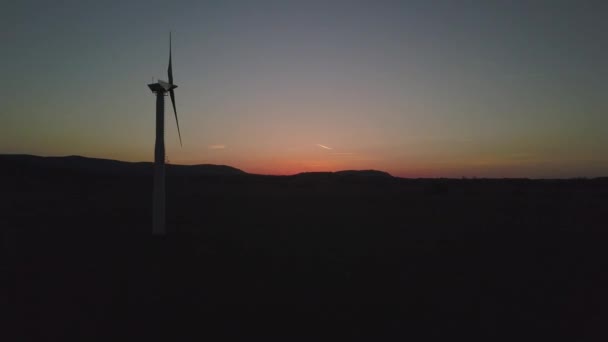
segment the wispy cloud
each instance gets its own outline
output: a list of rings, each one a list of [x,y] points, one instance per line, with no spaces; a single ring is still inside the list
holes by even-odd
[[[214,150],[225,149],[226,147],[227,146],[220,144],[216,144],[218,145],[210,145],[209,144],[208,149]]]
[[[318,147],[329,150],[332,150],[333,148],[320,144],[316,144]]]

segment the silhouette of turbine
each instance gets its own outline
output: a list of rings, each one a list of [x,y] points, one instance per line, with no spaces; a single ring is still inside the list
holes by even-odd
[[[152,92],[156,94],[156,128],[155,151],[153,201],[153,224],[152,231],[153,235],[165,235],[167,231],[165,225],[165,158],[164,135],[164,99],[167,93],[169,93],[174,111],[180,144],[182,146],[181,134],[177,115],[174,90],[178,86],[173,83],[172,61],[171,54],[172,50],[171,45],[171,33],[170,35],[170,45],[168,71],[168,83],[159,79],[157,83],[149,84],[148,85]]]

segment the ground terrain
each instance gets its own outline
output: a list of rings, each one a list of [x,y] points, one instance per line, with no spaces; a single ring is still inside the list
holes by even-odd
[[[375,172],[319,173],[280,177],[249,175],[232,168],[215,166],[169,167],[167,173],[167,223],[172,233],[163,239],[151,237],[152,164],[94,160],[80,157],[42,158],[27,156],[0,156],[0,215],[3,285],[11,337],[4,340],[79,341],[138,340],[264,340],[307,341],[325,339],[374,341],[451,339],[518,340],[600,341],[608,337],[605,326],[608,316],[608,179],[534,180],[516,179],[402,179]]]

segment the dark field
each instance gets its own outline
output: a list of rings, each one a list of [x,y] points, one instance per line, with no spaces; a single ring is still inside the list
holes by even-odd
[[[330,340],[400,341],[480,339],[487,341],[537,340],[605,341],[608,335],[608,179],[570,180],[399,179],[377,174],[308,174],[284,177],[246,175],[232,169],[204,167],[170,167],[167,172],[167,225],[173,232],[165,238],[151,237],[152,164],[132,164],[76,158],[44,159],[22,156],[0,156],[0,215],[4,303],[8,316],[5,341],[97,341],[196,340],[299,341]]]

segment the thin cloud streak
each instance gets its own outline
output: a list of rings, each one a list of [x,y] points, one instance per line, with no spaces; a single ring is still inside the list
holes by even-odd
[[[224,145],[219,144],[217,145],[210,145],[209,144],[208,149],[215,150],[225,149],[227,147]]]
[[[332,150],[333,148],[320,144],[316,144],[317,146],[323,148],[323,149]]]

